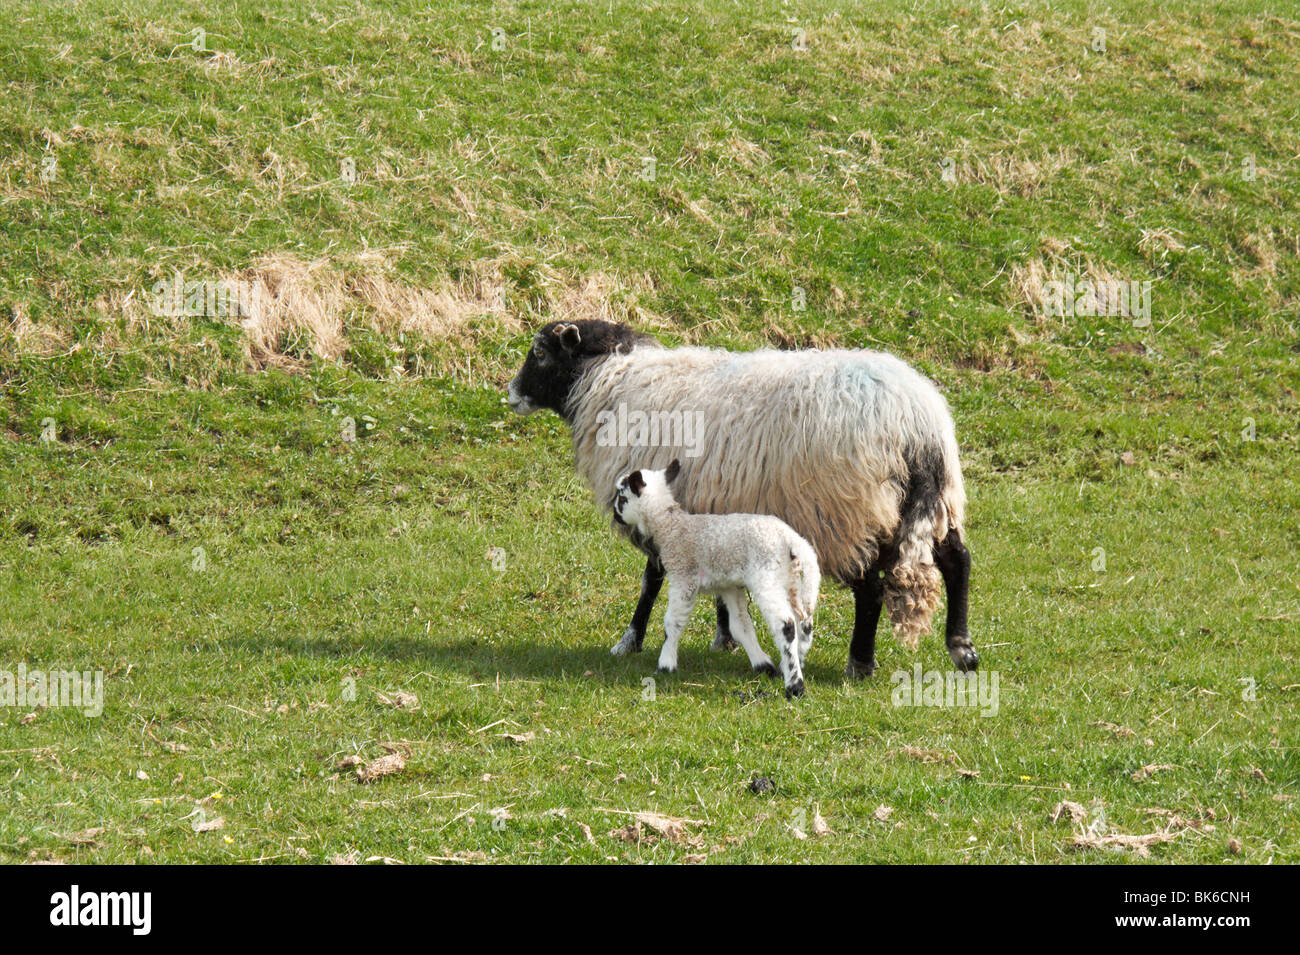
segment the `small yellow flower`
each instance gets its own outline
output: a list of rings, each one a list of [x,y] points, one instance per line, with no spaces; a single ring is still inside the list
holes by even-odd
[[[1031,781],[1031,777],[1022,775],[1018,778],[1022,781],[1027,782]]]

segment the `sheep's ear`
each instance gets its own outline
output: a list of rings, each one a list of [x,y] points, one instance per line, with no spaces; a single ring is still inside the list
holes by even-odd
[[[680,473],[680,463],[678,459],[674,459],[669,465],[665,473],[665,481],[670,484],[676,480]]]
[[[579,330],[575,324],[566,324],[557,327],[555,330],[561,345],[567,352],[572,353],[577,351],[581,343],[581,335]]]
[[[646,485],[646,483],[640,470],[631,473],[628,477],[628,485],[633,494],[640,496]]]

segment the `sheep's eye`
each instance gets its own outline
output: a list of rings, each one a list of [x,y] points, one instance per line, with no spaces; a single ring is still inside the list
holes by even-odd
[[[547,354],[544,348],[540,345],[535,345],[532,351],[535,358],[541,361],[545,361],[547,357]]]

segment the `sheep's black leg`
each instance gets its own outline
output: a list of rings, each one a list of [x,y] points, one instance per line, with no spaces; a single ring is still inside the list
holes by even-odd
[[[951,531],[935,550],[935,560],[943,577],[947,599],[947,608],[945,628],[945,643],[955,665],[963,672],[976,671],[978,658],[969,637],[967,621],[968,587],[971,560],[969,552],[956,531]]]
[[[715,598],[715,605],[717,621],[715,638],[711,649],[718,650],[733,650],[736,644],[730,629],[730,621],[728,609],[721,596]]]
[[[849,582],[855,598],[855,614],[854,627],[846,670],[846,676],[855,679],[862,679],[871,676],[876,666],[874,653],[877,627],[882,607],[883,593],[883,583],[878,566],[872,565],[860,579]]]
[[[664,571],[657,557],[648,557],[642,580],[641,593],[631,623],[619,641],[610,651],[615,655],[624,655],[628,653],[641,651],[651,612],[662,586],[664,578]]]

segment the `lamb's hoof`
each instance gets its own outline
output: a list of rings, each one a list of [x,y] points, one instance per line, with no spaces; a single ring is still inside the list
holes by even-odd
[[[676,663],[670,666],[660,662],[657,667],[656,673],[666,675],[675,673],[677,669]]]
[[[780,673],[774,664],[770,661],[765,661],[753,666],[753,672],[772,677],[779,677]]]
[[[797,697],[802,697],[805,693],[805,685],[801,679],[786,687],[785,693],[786,699],[791,699]]]
[[[728,633],[720,632],[716,635],[710,649],[717,651],[731,651],[735,649],[737,645],[733,638]]]
[[[953,645],[948,648],[951,657],[958,670],[964,673],[971,673],[977,670],[979,659],[977,654],[973,647],[968,643],[961,645]]]
[[[629,627],[620,639],[610,650],[611,655],[617,656],[621,656],[641,651],[641,643],[637,638],[637,634],[633,627]]]
[[[874,659],[868,662],[859,661],[850,657],[847,664],[845,672],[846,679],[860,680],[868,678],[872,676],[877,665]]]

